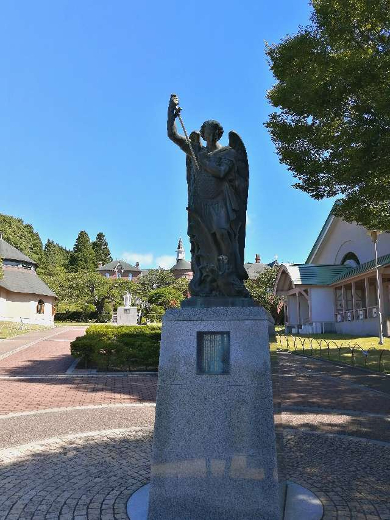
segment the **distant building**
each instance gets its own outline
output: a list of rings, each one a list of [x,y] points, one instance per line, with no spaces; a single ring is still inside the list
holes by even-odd
[[[99,265],[98,269],[97,269],[100,274],[108,278],[126,278],[130,280],[138,278],[141,274],[141,270],[138,262],[133,266],[124,261],[120,260],[114,260],[104,265]]]
[[[176,262],[174,266],[170,270],[174,275],[176,279],[181,278],[185,278],[189,280],[193,279],[193,273],[191,267],[191,263],[185,260],[185,252],[182,240],[180,237],[179,240],[176,252],[177,253],[176,258]]]
[[[0,233],[0,256],[3,260],[3,277],[0,281],[0,321],[6,321],[19,322],[49,326],[54,326],[54,319],[56,296],[54,292],[42,281],[36,273],[37,264],[31,259],[4,240]]]
[[[256,254],[255,259],[255,263],[245,263],[244,266],[248,274],[249,279],[254,279],[258,277],[264,270],[270,267],[274,267],[277,263],[277,261],[276,260],[272,262],[267,264],[261,263],[261,259],[259,254]]]
[[[98,271],[104,276],[111,278],[122,278],[136,279],[147,274],[147,273],[154,269],[141,269],[138,261],[135,266],[135,267],[121,260],[115,260],[105,265],[99,266]],[[185,259],[185,251],[182,240],[180,237],[179,239],[176,251],[176,263],[169,269],[173,274],[176,279],[185,278],[190,281],[193,277],[193,273],[191,267],[191,262]],[[277,264],[276,260],[267,264],[261,263],[260,255],[256,253],[255,262],[253,263],[245,263],[244,266],[250,279],[254,279],[266,269]]]

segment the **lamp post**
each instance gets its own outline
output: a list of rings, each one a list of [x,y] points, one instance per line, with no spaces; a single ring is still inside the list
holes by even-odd
[[[383,346],[383,329],[382,320],[381,301],[380,280],[378,264],[378,258],[377,243],[378,239],[379,231],[374,230],[370,231],[370,235],[373,243],[374,243],[375,257],[375,267],[376,271],[377,289],[378,310],[379,320],[379,344]]]

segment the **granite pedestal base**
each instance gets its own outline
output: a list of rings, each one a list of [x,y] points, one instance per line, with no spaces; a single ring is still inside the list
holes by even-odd
[[[284,510],[283,520],[321,520],[323,516],[323,507],[321,502],[315,494],[309,490],[293,482],[287,482],[287,495]],[[136,491],[129,499],[127,505],[127,513],[130,520],[147,520],[149,503],[150,484],[147,484]]]
[[[203,309],[195,308],[174,309],[167,311],[163,321],[151,478],[148,520],[154,520],[239,520],[281,520],[281,514],[275,442],[268,330],[270,317],[261,307],[219,307]],[[214,366],[216,373],[202,373],[202,352],[200,348],[203,336],[210,337],[213,332],[221,333],[230,340],[224,340],[224,363],[204,366]]]
[[[120,325],[137,325],[137,320],[138,316],[137,311],[137,307],[118,307],[117,312],[117,324]]]

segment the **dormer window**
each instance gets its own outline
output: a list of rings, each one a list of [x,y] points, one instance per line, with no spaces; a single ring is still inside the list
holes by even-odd
[[[352,268],[356,267],[360,265],[360,262],[358,258],[355,253],[351,252],[350,252],[345,255],[344,256],[341,262],[341,265],[345,265]]]

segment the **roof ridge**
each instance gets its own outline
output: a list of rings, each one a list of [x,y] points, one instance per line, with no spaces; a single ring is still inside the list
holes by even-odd
[[[0,239],[0,257],[4,260],[14,260],[27,262],[32,264],[37,265],[37,262],[36,262],[22,252],[17,248],[8,242],[2,237]]]
[[[342,273],[336,276],[332,282],[332,284],[338,281],[354,276],[358,274],[363,273],[375,268],[375,259],[363,263],[355,267],[351,267],[347,273]],[[380,267],[384,265],[390,264],[390,254],[386,254],[378,257],[378,266]]]

